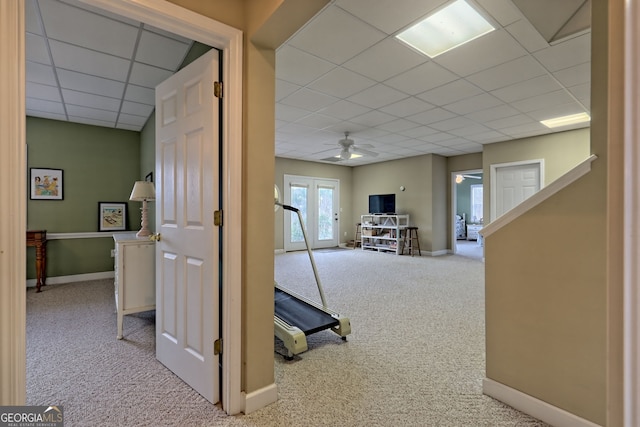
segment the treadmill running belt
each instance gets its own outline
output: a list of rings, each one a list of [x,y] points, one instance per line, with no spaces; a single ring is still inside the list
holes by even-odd
[[[278,288],[274,288],[275,292],[275,315],[290,325],[297,327],[306,335],[308,335],[339,325],[339,321],[329,314],[311,305],[292,296]]]

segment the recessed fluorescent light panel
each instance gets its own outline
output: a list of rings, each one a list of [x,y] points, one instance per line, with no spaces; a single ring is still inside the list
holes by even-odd
[[[432,58],[466,43],[494,30],[493,26],[486,20],[471,6],[465,0],[457,0],[399,34],[396,37],[405,43]]]
[[[585,122],[590,121],[590,116],[586,113],[578,113],[580,114],[569,115],[541,121],[542,124],[549,128],[553,128],[565,126]]]

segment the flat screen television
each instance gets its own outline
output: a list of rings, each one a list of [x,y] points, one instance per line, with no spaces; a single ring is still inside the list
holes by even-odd
[[[396,212],[395,199],[395,194],[384,194],[380,195],[369,195],[369,214],[393,214]]]

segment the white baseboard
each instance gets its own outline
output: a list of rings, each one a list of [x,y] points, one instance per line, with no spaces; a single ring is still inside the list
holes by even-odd
[[[555,427],[602,427],[597,424],[579,417],[571,413],[559,408],[493,380],[486,378],[483,381],[483,393],[516,409]]]
[[[245,407],[243,412],[246,414],[249,414],[257,410],[267,406],[277,401],[278,397],[277,386],[274,382],[273,384],[250,393],[245,395]]]
[[[102,272],[81,274],[75,275],[66,276],[46,277],[46,283],[51,285],[56,284],[96,280],[114,278],[114,271],[108,271]],[[27,287],[36,287],[37,279],[28,279],[26,282]]]
[[[274,252],[277,256],[277,254],[283,254],[287,252],[283,249],[275,249]]]
[[[433,251],[429,252],[430,251],[424,251],[422,252],[427,252],[428,255],[431,256],[439,256],[446,255],[448,254],[448,250],[444,249],[445,250]]]

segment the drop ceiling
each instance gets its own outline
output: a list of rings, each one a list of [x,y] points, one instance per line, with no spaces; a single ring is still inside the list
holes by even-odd
[[[480,152],[485,144],[584,127],[589,123],[550,130],[538,122],[545,118],[590,111],[590,4],[588,0],[536,0],[535,4],[545,7],[530,7],[530,0],[468,0],[494,25],[497,30],[431,60],[394,39],[397,33],[448,2],[440,0],[334,0],[276,51],[276,156],[319,162],[338,162],[339,142],[347,131],[355,143],[379,154],[339,162],[353,166],[433,153],[448,156]],[[193,42],[161,30],[86,6],[78,0],[28,0],[26,8],[27,26],[27,115],[139,131],[153,110],[155,86],[178,69]]]

